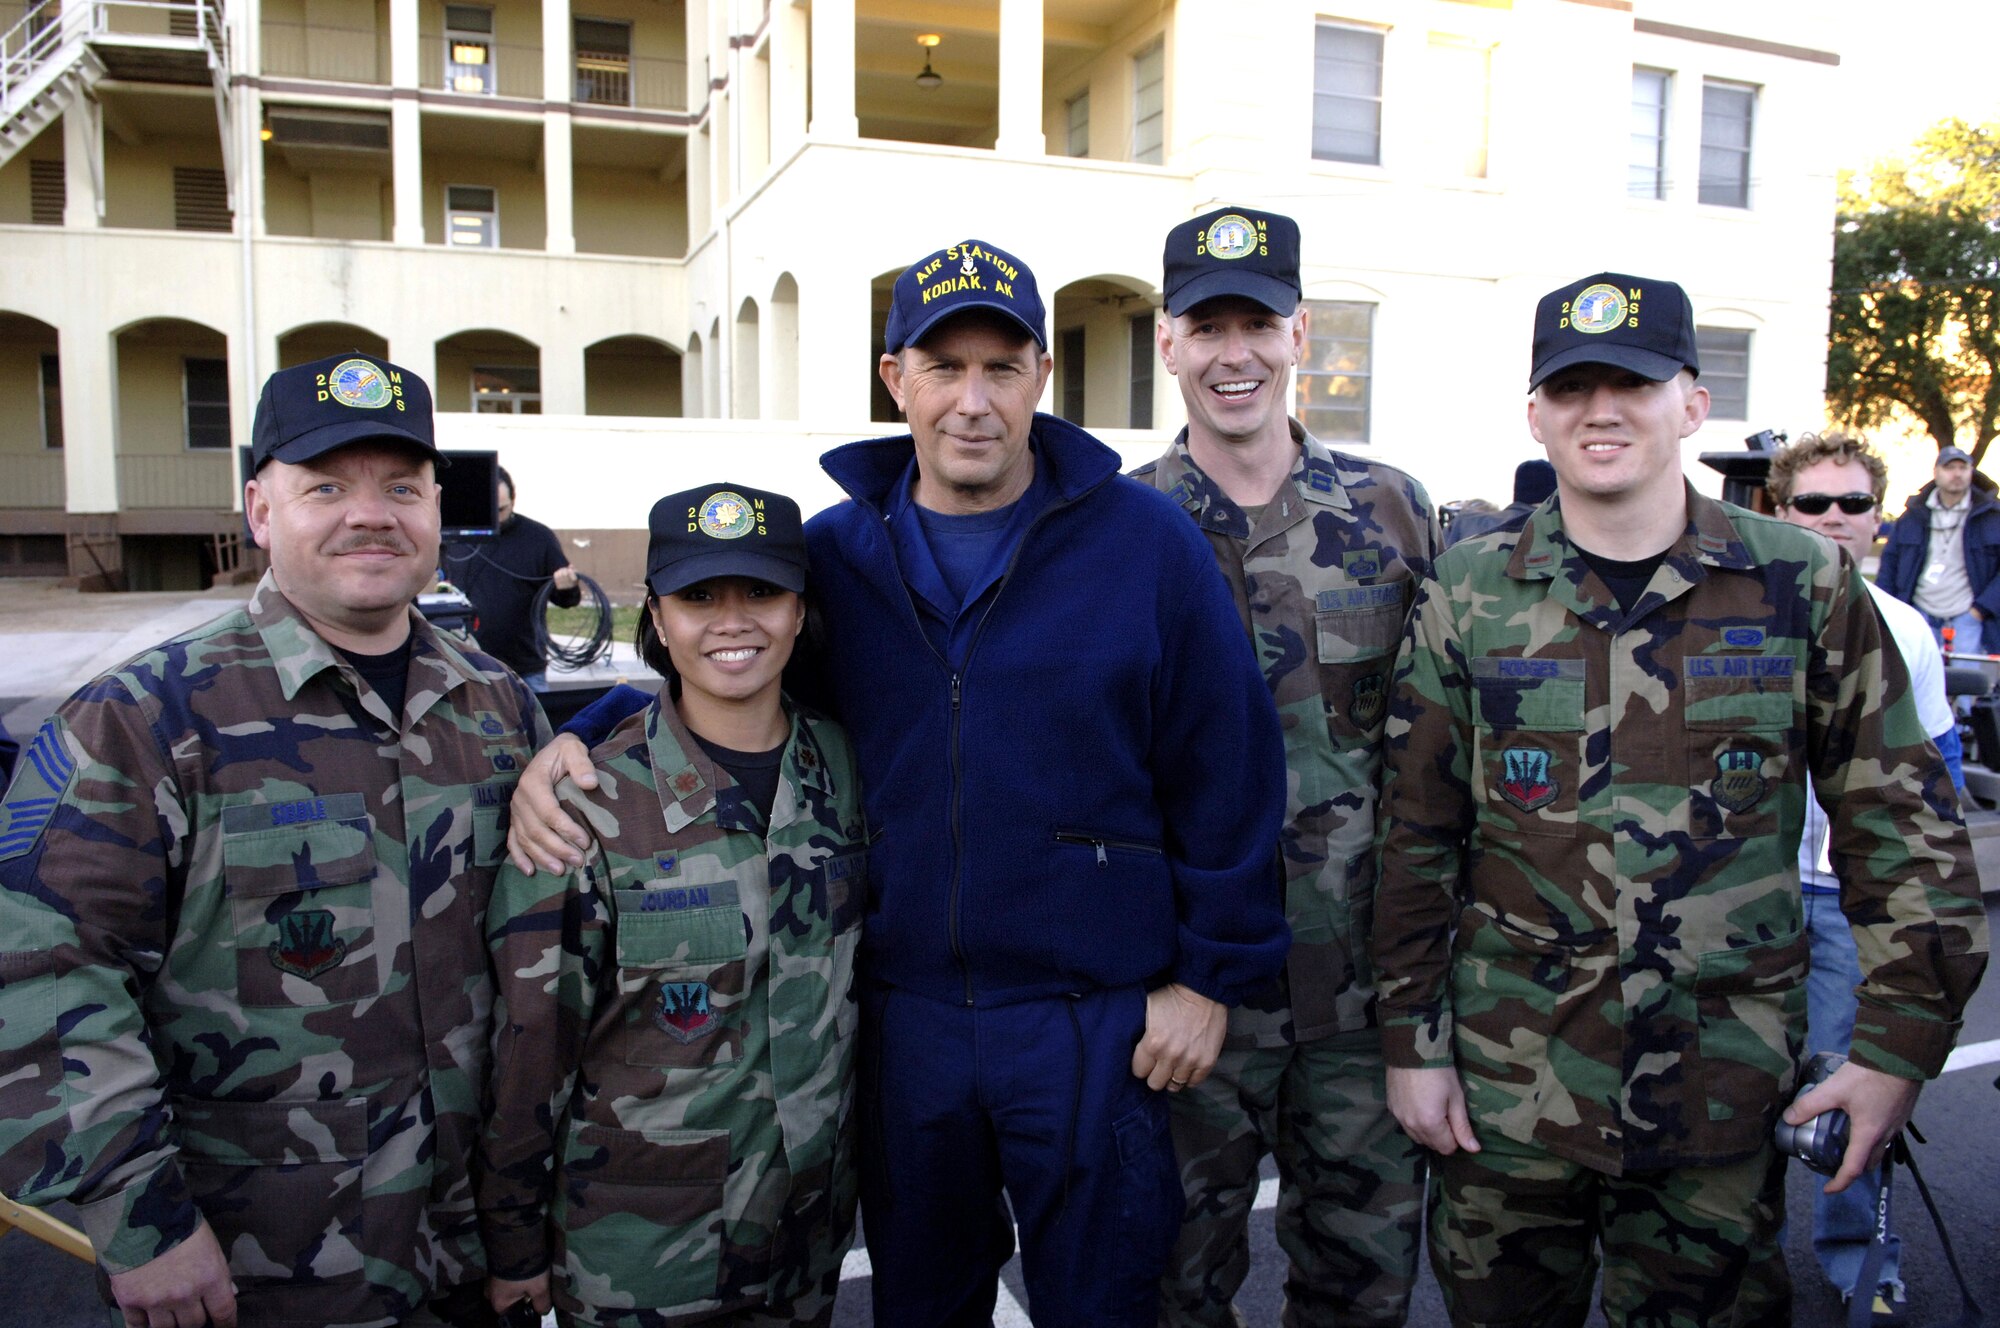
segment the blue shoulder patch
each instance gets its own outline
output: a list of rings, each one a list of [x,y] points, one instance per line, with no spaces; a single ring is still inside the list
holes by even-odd
[[[55,720],[47,721],[22,754],[4,805],[0,810],[0,862],[23,856],[35,846],[75,775],[77,768],[56,737]]]

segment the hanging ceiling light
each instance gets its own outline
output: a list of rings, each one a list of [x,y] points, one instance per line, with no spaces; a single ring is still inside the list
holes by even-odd
[[[934,71],[930,62],[930,51],[941,43],[941,35],[934,33],[923,33],[916,36],[917,43],[925,49],[925,61],[923,70],[916,76],[915,81],[920,89],[926,91],[932,90],[940,86],[943,80],[941,75]]]

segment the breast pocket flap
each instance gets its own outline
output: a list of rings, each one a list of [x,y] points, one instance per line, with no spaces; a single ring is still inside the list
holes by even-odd
[[[224,808],[222,854],[228,893],[236,898],[257,898],[372,880],[376,866],[371,824],[361,794],[346,794],[279,804],[254,804]]]

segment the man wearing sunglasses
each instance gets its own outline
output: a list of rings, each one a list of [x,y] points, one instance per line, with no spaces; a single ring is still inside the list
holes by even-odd
[[[1943,628],[1954,629],[1953,649],[1974,653],[2000,654],[2000,499],[1977,482],[1972,459],[1964,450],[1948,446],[1938,452],[1933,481],[1913,496],[1895,522],[1881,558],[1877,582],[1885,591],[1920,610],[1941,640]]]
[[[1872,548],[1888,478],[1885,463],[1861,440],[1832,431],[1824,435],[1806,434],[1774,456],[1765,485],[1783,519],[1829,537],[1859,565]],[[1826,817],[1815,799],[1808,797],[1798,861],[1811,954],[1807,988],[1807,1051],[1848,1054],[1858,1008],[1854,989],[1862,982],[1856,942],[1839,904],[1840,881],[1830,861]],[[1921,724],[1945,759],[1955,785],[1962,792],[1961,746],[1953,713],[1945,694],[1942,657],[1923,614],[1869,583],[1870,594],[1906,664]],[[1826,1276],[1846,1300],[1851,1295],[1873,1236],[1880,1172],[1874,1167],[1840,1194],[1816,1193],[1813,1217],[1813,1249]],[[1891,1232],[1874,1292],[1876,1312],[1891,1315],[1907,1299],[1899,1273],[1899,1241]]]

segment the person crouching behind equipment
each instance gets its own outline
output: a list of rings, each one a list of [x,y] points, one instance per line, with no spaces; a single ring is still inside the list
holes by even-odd
[[[655,702],[617,727],[591,754],[600,779],[588,793],[565,781],[557,793],[591,836],[582,865],[564,875],[504,869],[487,922],[499,997],[481,1212],[496,1310],[526,1301],[565,1324],[622,1325],[679,1320],[742,1324],[827,1324],[853,1228],[856,1186],[849,1128],[854,1034],[853,964],[865,891],[865,828],[851,748],[842,728],[782,694],[781,675],[806,624],[806,555],[799,509],[788,497],[717,483],[663,498],[651,510],[647,609],[636,642],[643,658],[667,680]]]

